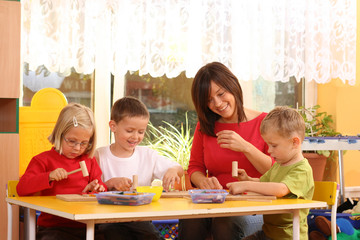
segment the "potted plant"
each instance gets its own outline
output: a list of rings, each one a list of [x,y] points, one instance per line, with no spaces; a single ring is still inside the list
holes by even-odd
[[[321,107],[318,105],[306,108],[302,107],[298,108],[298,112],[300,113],[303,118],[305,122],[305,137],[323,137],[336,136],[341,134],[335,130],[332,125],[333,122],[332,115],[328,115],[327,112],[321,112],[317,110]],[[335,163],[336,155],[334,151],[324,150],[318,150],[316,151],[304,151],[304,156],[308,159],[309,163],[313,169],[314,179],[316,181],[322,181],[324,177],[325,166],[329,163],[330,164]]]
[[[151,148],[155,150],[160,154],[170,159],[179,163],[183,167],[185,174],[181,181],[181,186],[174,187],[178,190],[182,190],[184,191],[192,188],[189,177],[186,171],[188,168],[190,157],[191,148],[193,140],[193,135],[189,124],[188,117],[187,113],[185,113],[185,126],[183,122],[180,123],[180,130],[170,123],[163,120],[164,126],[155,127],[150,121],[148,125],[148,130],[144,139],[143,143]]]

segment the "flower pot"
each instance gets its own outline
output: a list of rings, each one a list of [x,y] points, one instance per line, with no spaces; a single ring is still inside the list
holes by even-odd
[[[332,158],[328,158],[326,164],[324,172],[323,181],[328,181],[339,182],[339,178],[338,180],[339,175],[338,170],[338,156],[333,156]]]
[[[322,181],[323,179],[325,167],[326,165],[327,157],[324,157],[326,156],[315,153],[303,153],[303,156],[307,159],[309,163],[312,168],[313,172],[314,181]]]
[[[194,189],[193,188],[191,184],[190,178],[187,172],[188,171],[185,171],[183,177],[182,176],[180,184],[176,183],[175,184],[174,186],[175,190],[184,191],[186,191],[190,189]]]

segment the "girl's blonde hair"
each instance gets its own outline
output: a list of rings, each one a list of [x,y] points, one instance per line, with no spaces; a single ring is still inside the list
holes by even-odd
[[[291,137],[291,134],[296,133],[300,138],[303,142],[305,135],[305,124],[304,120],[297,110],[286,106],[278,106],[271,110],[263,120],[260,126],[260,130],[261,134],[265,134],[269,130],[273,130],[277,131],[280,136],[285,137]]]
[[[60,113],[54,128],[51,134],[48,139],[53,145],[56,151],[58,151],[61,155],[62,143],[62,139],[67,132],[73,127],[83,127],[84,129],[88,129],[92,131],[92,135],[89,140],[89,144],[84,153],[89,155],[89,157],[93,157],[96,145],[96,128],[93,113],[91,109],[83,105],[76,103],[70,103],[62,109]]]

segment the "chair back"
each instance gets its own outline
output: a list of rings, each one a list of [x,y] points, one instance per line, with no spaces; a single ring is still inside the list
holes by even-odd
[[[7,196],[10,197],[18,197],[18,196],[17,192],[16,187],[19,181],[17,180],[8,180],[7,187]]]
[[[336,182],[320,181],[316,181],[314,182],[315,188],[313,198],[313,200],[322,201],[327,202],[328,205],[331,210],[331,239],[333,240],[337,240],[337,232],[336,217],[338,201],[338,187]]]
[[[67,100],[64,94],[55,88],[44,88],[36,92],[31,101],[31,106],[19,107],[19,137],[20,141],[19,146],[20,150],[19,161],[19,176],[21,177],[24,173],[32,157],[40,153],[51,149],[52,145],[48,140],[48,137],[51,133],[54,127],[60,112],[67,104]]]
[[[328,202],[326,203],[330,206],[335,205],[335,204],[337,200],[337,184],[336,182],[318,181],[313,182],[315,183],[315,188],[313,198],[313,200]]]
[[[15,233],[15,231],[18,231],[19,225],[17,225],[17,230],[13,229],[13,221],[15,222],[19,222],[19,207],[15,206],[13,206],[9,203],[7,203],[7,240],[12,240],[13,238],[13,233]],[[6,196],[9,197],[17,197],[18,195],[16,189],[16,187],[19,181],[17,180],[8,180],[8,182],[6,185]]]

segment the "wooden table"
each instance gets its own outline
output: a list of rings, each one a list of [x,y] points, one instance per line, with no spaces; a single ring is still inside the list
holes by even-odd
[[[99,204],[95,201],[89,202],[69,202],[58,199],[54,196],[33,196],[29,197],[12,197],[6,198],[7,202],[30,209],[29,229],[31,230],[30,235],[31,240],[35,239],[35,227],[36,223],[35,212],[37,210],[81,222],[87,224],[87,240],[94,239],[94,228],[96,223],[120,222],[154,220],[173,219],[205,218],[210,217],[217,217],[264,214],[293,213],[294,232],[293,239],[299,239],[299,210],[306,208],[318,208],[327,206],[326,202],[297,199],[279,199],[268,202],[244,201],[226,201],[221,204],[194,204],[190,199],[182,198],[161,198],[157,201],[150,204],[138,206],[105,205]]]

